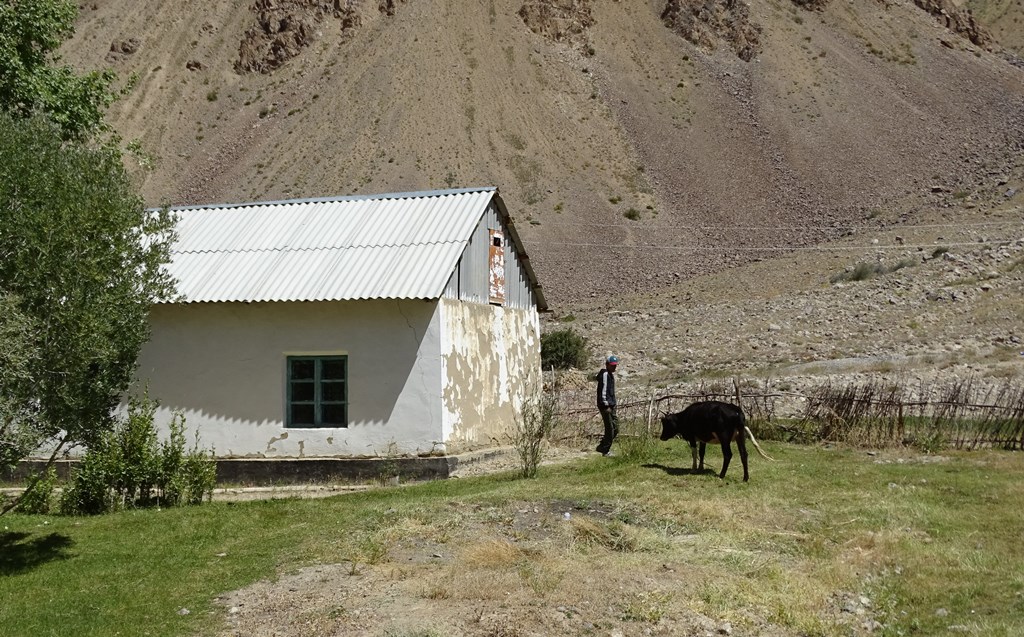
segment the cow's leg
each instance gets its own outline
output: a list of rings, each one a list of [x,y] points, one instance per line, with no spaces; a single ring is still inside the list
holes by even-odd
[[[696,444],[695,442],[690,442],[692,457],[692,471],[697,471],[698,465],[698,454]]]
[[[719,477],[723,480],[731,460],[732,455],[731,444],[727,437],[720,435],[723,458],[722,468]]]
[[[743,479],[745,483],[749,478],[748,467],[748,456],[745,444],[745,436],[741,430],[737,438],[737,445],[743,468]]]
[[[702,471],[704,468],[704,462],[706,447],[706,443],[702,441],[699,444],[699,465],[698,469]]]

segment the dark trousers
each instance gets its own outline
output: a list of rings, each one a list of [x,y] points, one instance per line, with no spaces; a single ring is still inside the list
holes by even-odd
[[[618,436],[618,425],[615,405],[599,408],[604,424],[604,434],[597,448],[597,451],[604,454],[609,452],[613,441]]]

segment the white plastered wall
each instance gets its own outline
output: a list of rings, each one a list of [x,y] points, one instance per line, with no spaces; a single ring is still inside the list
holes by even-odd
[[[356,457],[445,451],[441,397],[440,321],[437,301],[409,300],[372,300],[368,301],[282,303],[224,303],[157,305],[151,312],[152,337],[141,353],[137,375],[140,384],[148,383],[150,396],[162,403],[157,415],[163,432],[174,410],[184,414],[188,431],[199,430],[201,447],[213,447],[220,457]],[[323,355],[344,354],[348,356],[349,427],[345,428],[303,429],[285,428],[286,362],[287,355]]]
[[[507,431],[513,426],[525,403],[539,395],[541,379],[539,317],[536,308],[520,309],[442,299],[440,303],[441,325],[441,356],[444,369],[443,388],[444,437],[452,450],[499,444],[508,444]]]

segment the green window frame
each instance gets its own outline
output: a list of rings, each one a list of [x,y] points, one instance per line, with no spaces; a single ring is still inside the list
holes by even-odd
[[[288,356],[286,363],[287,387],[286,428],[348,428],[347,356],[340,355],[322,356]]]

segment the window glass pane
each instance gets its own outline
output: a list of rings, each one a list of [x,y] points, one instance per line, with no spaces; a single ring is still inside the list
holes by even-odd
[[[346,411],[346,406],[342,404],[341,405],[333,404],[326,404],[322,406],[322,424],[327,425],[347,426]]]
[[[291,401],[314,401],[314,383],[310,382],[293,382],[291,385]]]
[[[315,424],[314,417],[315,410],[314,405],[310,404],[303,405],[301,404],[294,404],[290,406],[291,412],[291,417],[290,422],[292,426],[301,426],[306,425],[311,426]]]
[[[345,360],[341,359],[322,360],[321,378],[325,380],[339,380],[345,378]]]
[[[287,422],[289,427],[347,427],[347,356],[331,355],[333,356],[304,356],[287,358],[287,391],[288,395]]]
[[[315,361],[311,359],[294,359],[290,361],[291,366],[290,373],[290,378],[294,380],[308,379],[311,380],[314,378],[315,366]]]
[[[322,395],[321,399],[325,401],[345,401],[345,384],[342,382],[326,382],[322,384]]]

